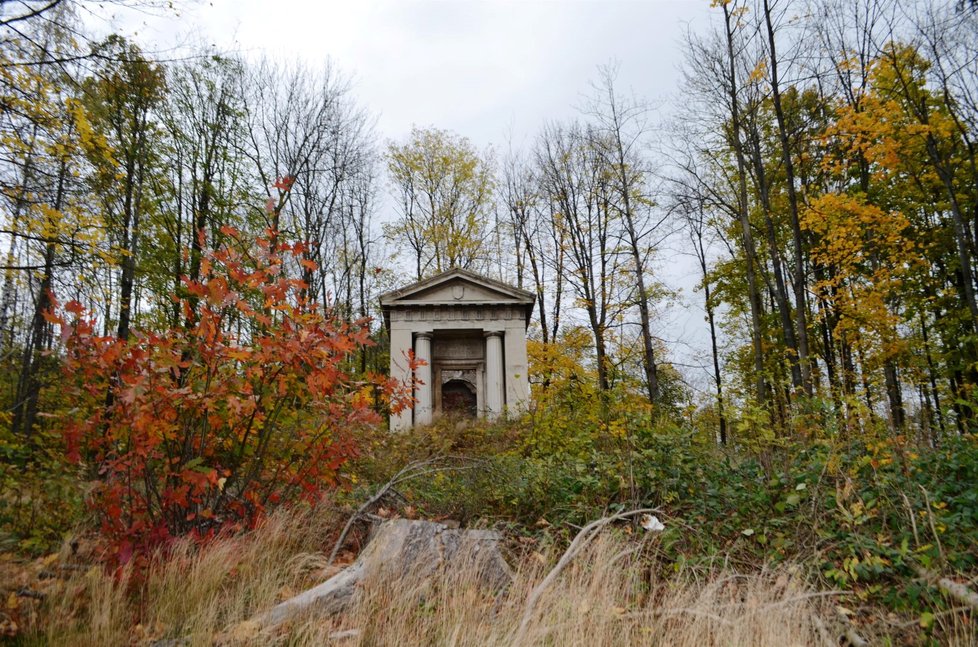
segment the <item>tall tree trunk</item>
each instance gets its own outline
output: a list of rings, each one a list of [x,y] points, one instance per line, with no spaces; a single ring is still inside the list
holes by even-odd
[[[188,277],[191,282],[199,281],[201,277],[201,270],[206,238],[207,226],[211,218],[212,170],[209,164],[205,167],[197,198],[192,207],[191,229],[188,233],[191,247],[190,253]],[[199,298],[191,294],[188,300],[190,310],[185,325],[189,328],[195,319]]]
[[[565,253],[564,247],[560,239],[560,235],[555,228],[552,228],[554,240],[554,279],[555,285],[554,289],[553,310],[550,339],[556,341],[559,331],[561,315],[564,284],[564,275]],[[551,212],[551,223],[555,215]]]
[[[945,167],[936,142],[932,135],[928,135],[927,147],[950,204],[955,236],[956,249],[963,279],[962,288],[965,301],[971,316],[971,327],[973,331],[978,323],[978,303],[975,296],[973,267],[969,245],[970,236],[968,231],[969,227],[964,218],[958,197],[953,183],[951,171]]]
[[[847,399],[849,394],[846,390],[847,382],[844,375],[845,372],[842,343],[835,340],[834,333],[836,323],[833,316],[830,288],[824,286],[828,274],[827,269],[823,265],[816,263],[813,268],[814,277],[817,285],[822,285],[817,294],[816,301],[818,308],[818,314],[817,319],[824,349],[823,353],[832,400],[838,422],[849,431],[853,426],[850,415]]]
[[[591,320],[595,344],[599,389],[603,392],[610,390],[610,381],[608,371],[608,360],[603,326],[597,322],[596,314],[592,312],[593,308],[589,308],[589,319]]]
[[[924,312],[922,310],[920,317],[922,337],[928,370],[929,386],[929,396],[933,401],[933,410],[936,416],[937,421],[941,436],[945,435],[945,426],[939,397],[935,367],[932,356],[929,339],[928,328]]]
[[[902,390],[898,376],[897,368],[892,360],[887,360],[884,364],[884,382],[891,415],[894,428],[901,431],[905,425],[905,413],[903,403]]]
[[[16,298],[17,287],[15,283],[16,243],[22,215],[27,208],[26,192],[31,184],[33,176],[34,147],[39,129],[39,125],[35,122],[31,126],[30,151],[25,157],[21,179],[21,185],[18,189],[10,224],[11,233],[6,258],[6,265],[0,305],[0,350],[6,352],[12,349],[14,338],[14,329],[10,322]]]
[[[659,399],[659,379],[651,328],[649,297],[645,277],[645,264],[640,241],[642,234],[638,229],[636,213],[632,194],[641,181],[630,175],[638,165],[632,164],[622,138],[627,117],[621,114],[622,107],[616,98],[612,75],[605,76],[610,123],[610,134],[613,138],[614,152],[613,165],[621,197],[621,214],[623,218],[636,278],[637,300],[640,317],[640,329],[643,347],[643,366],[649,403],[655,405]]]
[[[56,257],[57,241],[52,238],[48,238],[45,245],[44,266],[35,305],[29,337],[25,346],[15,400],[11,429],[14,435],[22,433],[30,439],[36,422],[41,388],[40,369],[49,329],[45,316],[52,304],[52,296],[53,274]],[[67,161],[62,159],[59,169],[55,199],[52,206],[56,213],[63,207],[66,177],[68,173]],[[49,236],[54,236],[57,229],[56,223],[51,223]]]
[[[802,388],[803,383],[799,360],[800,355],[791,316],[791,306],[789,302],[784,270],[781,260],[781,255],[777,240],[777,233],[773,219],[769,185],[760,148],[759,135],[755,129],[751,133],[751,158],[754,168],[758,194],[764,216],[765,230],[775,281],[775,302],[781,325],[783,341],[788,350],[788,360],[792,377],[792,385],[796,390]]]
[[[16,236],[10,233],[6,261],[6,266],[4,270],[4,279],[2,291],[2,298],[0,298],[0,352],[5,354],[13,348],[14,328],[10,323],[11,315],[13,311],[16,298],[15,271],[14,266],[16,262]],[[11,230],[16,231],[20,225],[19,207],[11,217]]]
[[[641,334],[643,343],[643,365],[645,373],[649,403],[655,405],[659,400],[659,386],[658,373],[651,331],[651,323],[649,301],[644,274],[644,265],[632,214],[629,200],[626,196],[624,211],[631,255],[635,266]]]
[[[184,197],[182,151],[178,148],[177,155],[177,170],[176,211],[174,241],[175,251],[173,261],[173,294],[177,296],[180,292],[183,270],[183,237]],[[172,317],[172,326],[175,327],[179,325],[181,317],[181,305],[179,299],[174,299]]]
[[[135,173],[136,159],[131,151],[125,170],[125,181],[121,247],[123,255],[121,266],[120,283],[119,321],[117,327],[117,336],[121,339],[128,339],[132,288],[134,269],[134,255],[132,247],[132,236],[134,213]]]
[[[546,293],[542,275],[542,269],[539,264],[536,254],[532,248],[532,244],[528,235],[525,235],[527,258],[528,258],[534,283],[534,287],[537,299],[537,305],[540,319],[541,333],[543,343],[549,343],[551,339],[548,327],[545,299]]]
[[[695,237],[695,248],[703,279],[704,293],[704,303],[706,311],[710,334],[717,407],[719,422],[719,436],[721,445],[726,445],[728,441],[727,424],[724,407],[722,375],[720,366],[715,317],[715,311],[711,294],[705,247],[701,230],[697,229],[694,233]]]
[[[729,93],[731,117],[731,131],[730,143],[734,150],[737,161],[738,173],[738,215],[741,227],[742,242],[746,258],[746,275],[748,286],[751,321],[751,331],[755,376],[755,389],[758,400],[762,405],[767,401],[767,394],[764,373],[764,356],[762,336],[762,304],[756,276],[757,261],[755,248],[749,220],[746,166],[741,137],[740,111],[736,78],[736,62],[734,50],[734,35],[731,15],[727,3],[722,3],[724,18],[730,79],[730,89]]]
[[[786,181],[792,232],[795,270],[793,277],[793,283],[796,306],[795,313],[796,317],[798,362],[801,369],[802,386],[806,395],[811,397],[812,393],[811,369],[808,358],[808,347],[807,314],[803,239],[799,216],[798,197],[796,192],[794,167],[781,98],[778,74],[778,62],[774,30],[770,11],[769,0],[763,0],[763,4],[770,52],[770,76],[772,95],[786,175]]]

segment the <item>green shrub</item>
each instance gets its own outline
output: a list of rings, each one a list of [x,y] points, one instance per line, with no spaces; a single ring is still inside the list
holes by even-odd
[[[450,454],[463,458],[458,466],[409,483],[399,491],[425,515],[456,518],[464,523],[505,524],[532,534],[551,527],[572,535],[573,528],[611,511],[640,506],[658,507],[666,526],[660,541],[663,556],[677,563],[708,562],[719,557],[757,566],[786,561],[808,563],[829,587],[842,588],[895,609],[921,612],[941,604],[936,593],[914,583],[916,565],[946,573],[974,576],[978,565],[978,448],[975,437],[955,438],[939,449],[920,448],[895,440],[840,444],[827,441],[784,443],[784,448],[757,453],[716,447],[699,435],[671,425],[635,418],[629,421],[627,434],[612,434],[602,428],[578,429],[579,438],[590,437],[591,442],[563,444],[566,451],[545,452],[529,439],[550,434],[535,428],[533,418],[506,424],[441,425],[386,439],[360,473],[392,473],[391,456],[402,462],[423,447],[429,455]]]

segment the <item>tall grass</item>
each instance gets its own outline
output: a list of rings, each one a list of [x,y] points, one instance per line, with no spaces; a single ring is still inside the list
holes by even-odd
[[[275,513],[255,531],[244,535],[217,539],[200,548],[189,541],[180,541],[146,573],[144,580],[137,585],[130,570],[112,575],[96,567],[66,582],[62,595],[52,596],[35,631],[45,644],[82,646],[124,645],[146,643],[166,637],[181,639],[192,645],[210,645],[223,629],[302,590],[326,576],[324,550],[335,537],[340,518],[323,507],[315,511],[306,510]]]
[[[649,567],[648,555],[619,537],[603,536],[582,553],[538,601],[523,645],[593,645],[770,646],[829,644],[830,606],[828,596],[812,591],[803,580],[784,571],[741,575],[719,571],[701,581],[682,573],[668,579],[657,579]],[[394,576],[366,583],[361,602],[336,625],[310,615],[290,629],[289,644],[329,644],[331,636],[356,634],[344,640],[344,644],[385,646],[426,645],[513,645],[529,593],[547,574],[549,559],[523,559],[510,588],[498,594],[479,589],[471,572],[445,572],[434,586]]]
[[[530,592],[543,578],[557,556],[529,552],[512,558],[516,571],[512,584],[504,592],[481,589],[471,568],[462,567],[427,581],[401,574],[381,576],[365,583],[357,605],[339,618],[325,618],[309,612],[270,632],[246,621],[256,613],[332,574],[324,560],[336,531],[338,518],[322,511],[273,515],[260,529],[248,535],[217,540],[202,549],[181,543],[150,571],[139,595],[133,594],[129,573],[113,576],[95,569],[74,578],[47,606],[36,636],[49,645],[116,645],[147,644],[159,639],[179,639],[190,645],[232,644],[347,645],[512,645]],[[835,644],[832,637],[840,633],[832,594],[820,593],[795,570],[788,568],[740,575],[721,568],[708,572],[687,570],[665,577],[656,576],[655,538],[639,541],[611,530],[601,536],[567,568],[537,602],[524,645],[773,645]]]

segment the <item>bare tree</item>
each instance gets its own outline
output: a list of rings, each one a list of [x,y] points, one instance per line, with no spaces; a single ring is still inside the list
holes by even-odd
[[[536,295],[542,340],[546,344],[555,339],[559,328],[561,304],[563,289],[563,245],[556,241],[561,235],[553,226],[553,219],[549,216],[548,201],[540,184],[537,172],[520,156],[511,153],[503,169],[502,196],[509,218],[508,223],[513,239],[518,283],[522,288],[527,265]]]
[[[373,134],[368,115],[350,98],[348,82],[329,65],[315,71],[299,65],[282,66],[263,59],[252,73],[247,101],[249,132],[246,153],[261,185],[265,187],[265,198],[275,208],[256,211],[273,236],[286,235],[303,242],[302,264],[297,270],[306,285],[305,296],[320,301],[324,308],[333,308],[337,293],[347,297],[343,306],[349,312],[351,307],[353,278],[360,261],[354,253],[348,227],[353,219],[364,224],[370,217],[361,210],[372,208],[370,185],[373,181]]]
[[[650,256],[653,250],[652,236],[663,234],[659,231],[666,217],[655,218],[652,214],[654,200],[651,194],[651,170],[647,155],[646,138],[649,133],[648,106],[620,95],[615,88],[617,71],[612,65],[600,68],[600,75],[588,112],[596,122],[595,139],[590,143],[600,157],[609,174],[612,205],[621,218],[622,233],[631,261],[636,284],[635,300],[639,311],[639,322],[643,351],[643,366],[649,403],[656,404],[660,395],[658,371],[652,332],[651,315],[651,299],[648,273]]]
[[[115,251],[120,266],[117,337],[128,339],[134,312],[139,308],[134,302],[137,266],[141,255],[140,237],[149,212],[157,207],[149,177],[160,166],[156,151],[159,147],[158,109],[165,95],[165,78],[161,68],[145,59],[138,47],[117,36],[112,36],[99,45],[99,49],[110,52],[113,63],[100,69],[83,83],[84,99],[95,126],[106,134],[113,151],[112,160],[100,155],[92,157],[94,172],[91,179],[94,194],[99,195],[115,241]],[[111,188],[121,181],[117,191]]]
[[[783,11],[775,18],[773,12],[774,0],[762,0],[763,16],[767,34],[768,52],[768,78],[777,125],[777,129],[786,180],[785,184],[788,197],[790,222],[793,245],[794,262],[793,285],[795,305],[797,364],[800,368],[801,386],[808,397],[812,397],[812,380],[809,359],[805,265],[805,250],[799,216],[799,198],[797,194],[793,155],[782,101],[776,24],[780,25]]]
[[[622,251],[622,233],[619,214],[611,205],[613,197],[606,165],[592,144],[597,134],[578,123],[567,126],[551,125],[546,128],[538,139],[535,152],[535,163],[540,173],[540,185],[550,205],[554,231],[560,231],[566,254],[566,281],[574,291],[578,304],[585,312],[594,339],[599,388],[605,392],[611,387],[610,360],[607,335],[610,324],[626,309],[629,298],[625,281],[625,256]]]
[[[163,122],[170,143],[168,163],[170,175],[158,225],[157,239],[169,252],[172,289],[179,292],[185,274],[192,282],[200,279],[201,261],[207,245],[217,245],[221,225],[240,225],[236,215],[240,203],[246,199],[245,185],[250,183],[240,151],[244,144],[244,64],[234,59],[215,55],[174,66],[169,70],[167,99],[164,108]],[[175,325],[183,315],[174,303],[172,317]],[[196,300],[191,296],[192,311],[190,317],[195,316]],[[189,246],[189,257],[185,262],[182,250]]]
[[[717,331],[716,300],[713,292],[708,258],[711,239],[722,237],[722,233],[710,216],[711,211],[725,218],[727,209],[713,199],[714,192],[705,180],[707,172],[699,167],[696,151],[689,145],[693,138],[677,134],[676,142],[685,142],[687,149],[674,151],[672,176],[668,178],[668,196],[671,212],[678,216],[688,235],[701,275],[700,285],[704,292],[704,307],[707,317],[711,346],[711,353],[717,412],[719,421],[718,430],[720,443],[725,445],[728,441],[728,429]]]
[[[768,402],[762,320],[764,313],[759,274],[763,268],[758,257],[750,215],[751,205],[748,184],[749,171],[746,150],[740,81],[744,74],[742,67],[745,44],[742,25],[737,17],[741,12],[738,4],[722,3],[723,30],[705,39],[689,35],[685,83],[692,109],[699,111],[702,118],[723,124],[722,138],[707,141],[714,146],[704,145],[701,151],[717,168],[725,169],[727,165],[722,158],[725,151],[730,151],[734,159],[732,174],[724,173],[724,185],[729,187],[730,197],[714,192],[714,197],[735,220],[738,226],[740,247],[743,254],[749,309],[749,327],[754,368],[753,373],[755,396],[762,405]]]

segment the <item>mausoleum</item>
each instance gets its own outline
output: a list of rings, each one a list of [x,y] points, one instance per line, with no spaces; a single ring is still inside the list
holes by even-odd
[[[533,293],[460,269],[453,269],[380,296],[380,301],[390,340],[390,375],[407,383],[413,377],[408,362],[409,350],[426,363],[416,369],[415,407],[391,417],[390,426],[395,431],[430,423],[434,418],[444,414],[493,418],[526,410],[529,397],[527,366],[526,332],[535,300]]]

